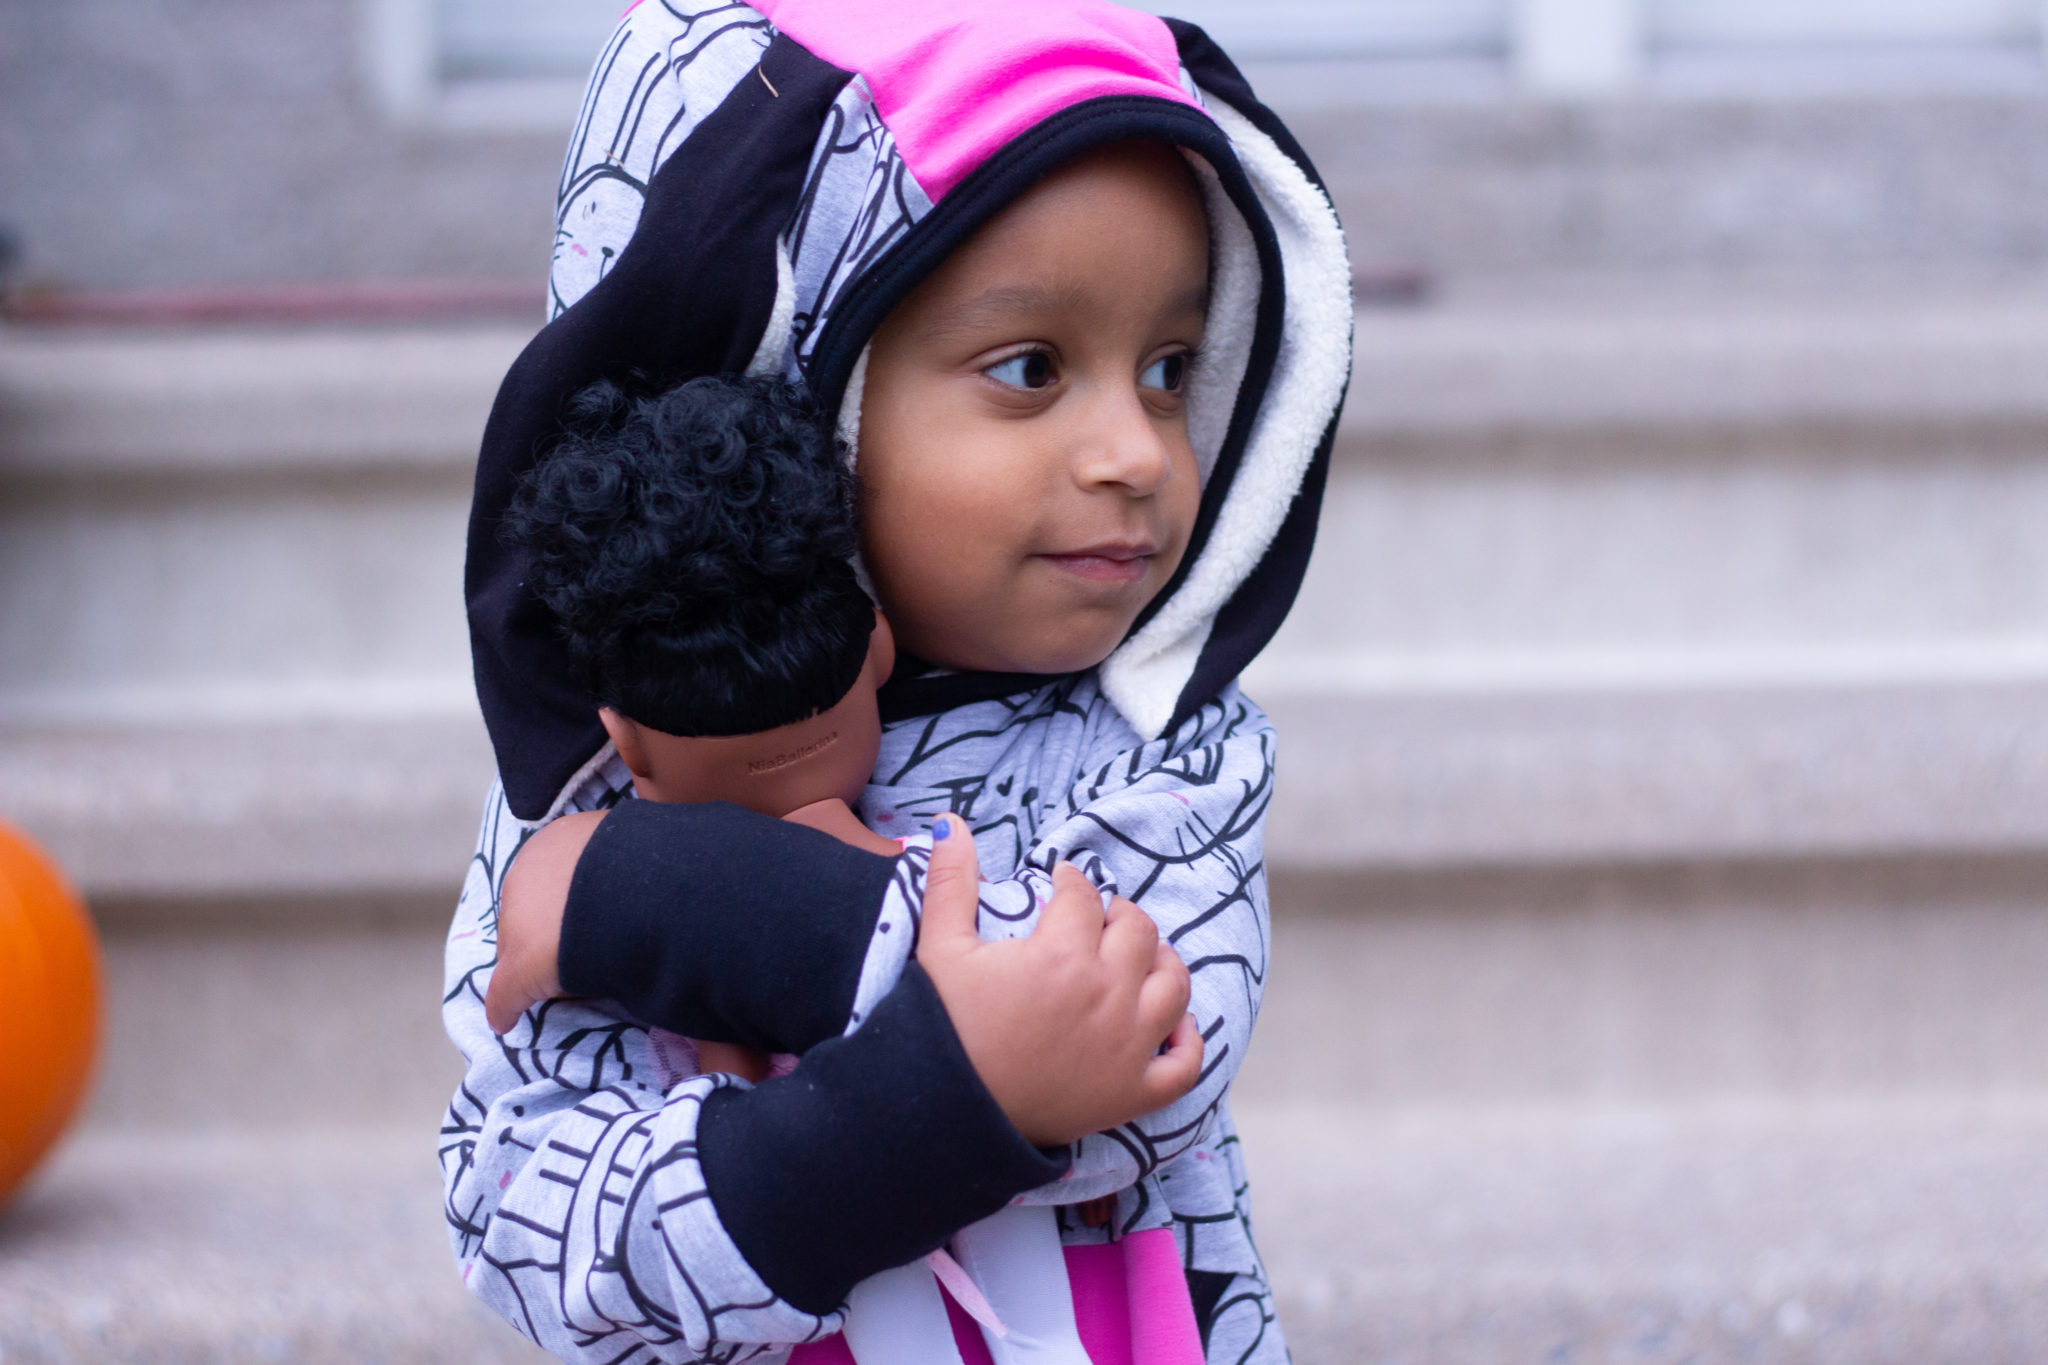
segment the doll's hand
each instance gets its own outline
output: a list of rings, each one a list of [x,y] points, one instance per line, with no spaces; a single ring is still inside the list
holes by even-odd
[[[978,869],[972,842],[958,818],[946,815],[936,826],[916,956],[936,988],[972,1065],[1015,1128],[1037,1146],[1059,1146],[1159,1109],[1186,1094],[1199,1079],[1204,1044],[1187,1009],[1191,989],[1187,968],[1142,909],[1118,896],[1105,915],[1100,894],[1079,870],[1064,862],[1053,870],[1054,894],[1027,938],[985,943],[977,933]]]
[[[501,1035],[511,1029],[530,1006],[562,994],[558,973],[558,953],[567,898],[576,863],[605,812],[584,812],[560,817],[535,834],[520,848],[502,886],[496,926],[498,957],[484,998],[489,1027]]]

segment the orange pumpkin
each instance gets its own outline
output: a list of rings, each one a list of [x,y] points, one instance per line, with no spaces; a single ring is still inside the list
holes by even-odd
[[[0,1204],[16,1190],[73,1118],[86,1089],[97,1047],[100,1006],[99,955],[95,931],[80,900],[49,856],[19,832],[0,822]]]

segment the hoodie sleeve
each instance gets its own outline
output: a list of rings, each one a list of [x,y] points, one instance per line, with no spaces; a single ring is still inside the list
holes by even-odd
[[[766,1051],[802,1053],[858,1022],[863,965],[878,952],[895,966],[888,979],[893,986],[913,933],[894,910],[902,895],[892,887],[899,860],[856,849],[825,833],[725,803],[679,804],[627,799],[609,811],[583,852],[571,883],[559,948],[559,976],[567,993],[612,999],[634,1016],[688,1036],[737,1042]],[[886,936],[900,930],[901,952],[891,955]]]
[[[1060,1180],[1023,1196],[1023,1203],[1069,1204],[1122,1190],[1203,1141],[1215,1128],[1230,1084],[1242,1063],[1261,1003],[1270,943],[1263,833],[1274,778],[1275,734],[1266,715],[1233,684],[1169,734],[1095,763],[1045,818],[1018,874],[983,884],[981,931],[988,938],[1029,934],[1051,889],[1050,869],[1062,860],[1072,862],[1107,893],[1122,894],[1146,912],[1191,970],[1191,1011],[1206,1044],[1202,1076],[1190,1094],[1161,1110],[1073,1145],[1071,1169]]]
[[[502,874],[527,833],[495,789],[447,944],[442,1017],[467,1066],[440,1133],[445,1215],[454,1252],[468,1288],[535,1342],[564,1360],[745,1361],[838,1331],[844,1295],[858,1279],[936,1248],[954,1230],[1061,1173],[1066,1155],[1033,1149],[1012,1128],[974,1075],[927,978],[906,961],[856,1030],[810,1049],[795,1072],[753,1088],[726,1076],[695,1075],[675,1036],[631,1020],[613,1001],[563,998],[535,1007],[502,1039],[490,1031],[481,1004],[495,958],[495,912]],[[886,895],[895,905],[921,875],[922,859],[905,858]]]

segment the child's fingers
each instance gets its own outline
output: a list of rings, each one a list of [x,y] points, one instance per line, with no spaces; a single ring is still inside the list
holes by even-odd
[[[1138,996],[1138,1022],[1152,1037],[1163,1036],[1188,1009],[1191,998],[1191,977],[1183,961],[1169,944],[1159,940],[1156,945],[1150,972],[1140,986]]]
[[[1204,1042],[1192,1014],[1184,1014],[1167,1039],[1165,1050],[1148,1062],[1141,1085],[1148,1113],[1176,1101],[1191,1091],[1200,1079],[1204,1052]]]
[[[1042,911],[1033,936],[1077,951],[1094,953],[1098,948],[1105,922],[1101,893],[1077,867],[1062,861],[1052,869],[1053,895]]]
[[[949,813],[932,822],[932,854],[926,877],[919,947],[962,938],[978,939],[979,868],[975,847],[963,821]]]
[[[1134,903],[1119,895],[1113,898],[1106,912],[1100,951],[1105,961],[1118,971],[1139,978],[1152,969],[1160,943],[1157,925]]]

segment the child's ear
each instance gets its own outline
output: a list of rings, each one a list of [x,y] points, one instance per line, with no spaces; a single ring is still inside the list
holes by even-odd
[[[602,706],[599,710],[599,719],[630,773],[636,778],[650,777],[651,764],[637,724],[612,708]]]
[[[886,682],[893,672],[896,660],[896,649],[892,632],[883,613],[878,608],[875,613],[876,623],[870,641],[867,670],[875,686],[879,687]]]

